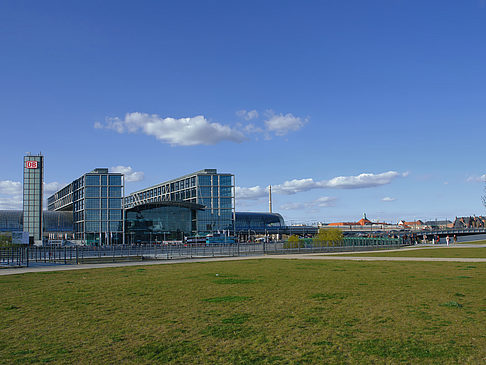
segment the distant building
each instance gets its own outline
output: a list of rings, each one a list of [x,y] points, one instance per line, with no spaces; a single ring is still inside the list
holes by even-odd
[[[205,169],[158,184],[129,194],[124,200],[124,208],[128,213],[135,208],[149,204],[152,210],[152,203],[165,203],[159,207],[160,214],[165,214],[165,210],[170,209],[170,202],[181,202],[194,204],[190,206],[186,204],[186,209],[192,209],[194,214],[192,229],[192,234],[207,234],[234,230],[234,211],[235,207],[234,188],[234,175],[227,173],[218,173],[216,169]],[[180,213],[183,207],[179,205],[177,209]],[[166,231],[171,231],[170,227],[166,227]]]
[[[482,216],[470,216],[468,217],[456,217],[454,222],[453,224],[453,228],[457,229],[478,228],[485,228],[486,226],[486,217]]]
[[[399,221],[398,225],[403,227],[404,228],[409,228],[413,230],[420,230],[425,228],[426,227],[424,223],[420,220],[414,221],[406,221],[403,220]]]
[[[43,226],[43,218],[42,214],[43,208],[43,188],[44,156],[40,155],[28,155],[23,157],[23,230],[29,233],[29,236],[34,238],[32,239],[36,241],[42,240]]]
[[[83,175],[55,193],[48,198],[48,211],[68,211],[72,213],[75,239],[91,244],[103,245],[108,244],[122,244],[124,239],[124,217],[122,205],[124,182],[124,175],[119,173],[109,173],[107,168],[98,168]]]
[[[448,220],[429,220],[431,221],[426,221],[424,224],[429,227],[433,229],[441,229],[452,228],[454,223]]]

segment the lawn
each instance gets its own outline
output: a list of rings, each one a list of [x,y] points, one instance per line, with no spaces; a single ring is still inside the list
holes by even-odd
[[[30,274],[0,277],[0,357],[5,364],[37,362],[66,363],[134,363],[214,364],[304,364],[308,363],[357,364],[380,364],[413,363],[429,364],[484,363],[486,355],[486,265],[439,262],[362,262],[261,259],[231,262],[194,263]]]
[[[390,251],[390,252],[385,251],[377,252],[361,252],[342,254],[342,256],[356,256],[379,257],[409,257],[444,258],[486,258],[486,247],[475,247],[471,248],[467,247],[462,248],[460,247],[450,247],[430,248],[424,248],[409,250]]]

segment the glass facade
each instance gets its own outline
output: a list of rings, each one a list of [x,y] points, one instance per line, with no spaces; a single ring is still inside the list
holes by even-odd
[[[29,236],[32,236],[34,240],[42,240],[43,224],[42,214],[43,208],[43,181],[44,159],[42,155],[37,155],[35,156],[30,155],[24,156],[23,163],[23,227],[24,231],[29,232]]]
[[[202,209],[196,204],[172,202],[166,202],[162,203],[151,203],[126,210],[126,241],[133,244],[153,242],[160,242],[166,240],[183,240],[184,237],[191,236],[195,229],[197,209]]]
[[[109,173],[107,168],[98,168],[84,175],[51,196],[48,200],[48,210],[68,210],[73,212],[73,219],[75,239],[83,241],[89,244],[103,245],[106,244],[119,244],[123,243],[123,231],[124,231],[122,202],[123,196],[123,175],[116,173]]]
[[[124,199],[124,207],[127,209],[142,205],[149,203],[162,202],[186,202],[204,205],[204,209],[196,211],[196,224],[193,234],[206,234],[227,231],[233,231],[234,227],[234,209],[235,205],[234,192],[234,176],[230,174],[226,174],[218,173],[216,169],[206,169],[179,178],[162,183],[157,185],[131,194]]]

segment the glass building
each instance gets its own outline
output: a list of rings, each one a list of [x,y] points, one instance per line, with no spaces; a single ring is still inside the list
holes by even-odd
[[[119,173],[109,173],[107,168],[97,168],[75,180],[48,198],[48,211],[71,211],[73,215],[73,222],[75,239],[90,244],[102,245],[109,244],[120,244],[124,242],[124,217],[122,205],[124,191],[124,175]]]
[[[42,214],[43,208],[43,184],[44,156],[40,155],[30,155],[24,156],[23,163],[23,227],[24,231],[29,232],[29,236],[33,237],[34,240],[41,240],[43,231],[43,218]]]
[[[125,210],[149,203],[164,202],[184,202],[203,205],[203,209],[197,210],[195,220],[193,224],[192,234],[205,234],[229,231],[234,231],[234,216],[235,202],[234,175],[226,173],[218,173],[216,169],[205,169],[132,193],[125,198],[124,203]]]
[[[197,211],[205,208],[201,205],[187,202],[154,202],[135,206],[125,211],[126,237],[126,242],[132,244],[155,242],[161,242],[167,240],[175,240],[182,241],[184,238],[195,234],[196,228]]]
[[[54,212],[50,211],[43,211],[42,215],[43,217],[43,236],[49,238],[53,239],[72,238],[73,232],[73,217],[72,213],[65,211]],[[24,229],[23,216],[23,212],[19,210],[0,210],[0,232],[22,232]]]

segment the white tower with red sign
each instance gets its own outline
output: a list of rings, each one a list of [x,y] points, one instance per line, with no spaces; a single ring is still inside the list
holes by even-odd
[[[29,154],[23,158],[23,229],[25,232],[29,232],[29,236],[33,237],[34,241],[42,241],[43,225],[43,184],[44,158],[41,154],[37,155],[31,155]]]

